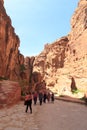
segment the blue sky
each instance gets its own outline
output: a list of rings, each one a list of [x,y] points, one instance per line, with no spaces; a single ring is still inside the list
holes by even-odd
[[[25,56],[34,56],[39,54],[43,49],[45,44],[48,43],[50,43],[49,44],[53,42],[57,39],[62,38],[60,37],[65,36],[70,32],[71,28],[70,21],[73,14],[78,4],[78,1],[80,0],[4,0],[4,3],[7,14],[9,15],[12,21],[12,25],[15,29],[16,34],[19,36],[20,40],[20,45],[19,49],[21,53]]]

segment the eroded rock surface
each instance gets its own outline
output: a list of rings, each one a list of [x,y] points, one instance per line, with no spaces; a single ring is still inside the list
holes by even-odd
[[[40,55],[39,55],[35,58],[34,67],[34,71],[40,72],[44,77],[45,82],[46,80],[47,86],[47,87],[51,89],[51,90],[60,94],[65,92],[66,91],[71,91],[71,78],[72,76],[75,80],[77,88],[83,91],[87,91],[87,0],[80,0],[78,4],[78,6],[73,15],[71,21],[71,31],[68,35],[57,40],[51,44],[46,44],[43,51],[42,51]]]
[[[11,105],[16,104],[19,100],[20,102],[21,96],[21,88],[18,83],[13,81],[9,81],[3,80],[4,81],[0,81],[0,108],[2,108],[8,106],[10,107]]]
[[[0,0],[0,77],[5,77],[9,79],[14,79],[18,80],[19,79],[20,71],[19,73],[20,64],[23,64],[24,60],[24,56],[21,54],[20,53],[18,49],[19,45],[20,45],[20,41],[18,36],[17,36],[13,27],[12,26],[11,20],[9,16],[7,15],[3,5],[3,0]]]

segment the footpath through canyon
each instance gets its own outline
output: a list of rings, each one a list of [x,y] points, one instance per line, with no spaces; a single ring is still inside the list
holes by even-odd
[[[87,107],[86,105],[78,104],[79,103],[66,102],[59,100],[55,100],[55,102],[53,103],[43,103],[41,107],[39,104],[39,101],[35,107],[33,104],[33,112],[31,115],[30,112],[26,113],[25,112],[25,107],[23,101],[22,101],[15,105],[9,108],[5,108],[0,110],[0,130],[87,130]]]

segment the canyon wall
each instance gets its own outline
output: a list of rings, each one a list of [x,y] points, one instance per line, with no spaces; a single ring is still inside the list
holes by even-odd
[[[2,0],[0,0],[0,108],[2,108],[7,106],[11,107],[10,106],[18,102],[19,100],[20,102],[21,96],[21,87],[18,82],[11,81],[9,80],[13,80],[18,81],[20,78],[20,67],[23,63],[24,65],[24,57],[21,53],[20,55],[20,51],[18,50],[20,43],[19,37],[17,36],[13,27],[11,21],[10,17],[7,15],[4,7],[4,1]],[[4,79],[9,79],[7,80],[2,80]]]
[[[40,72],[46,82],[47,89],[48,88],[49,88],[53,91],[59,94],[61,94],[65,91],[71,91],[71,82],[72,77],[73,77],[76,83],[77,88],[81,90],[82,91],[87,91],[87,0],[80,0],[77,7],[71,20],[71,29],[70,33],[63,37],[57,40],[50,44],[46,44],[43,51],[35,58],[34,67],[33,71]]]
[[[14,80],[18,81],[21,77],[22,80],[26,80],[29,86],[29,87],[33,87],[34,90],[36,86],[39,90],[39,86],[45,89],[45,86],[51,90],[59,94],[61,94],[65,92],[66,91],[71,91],[71,88],[72,76],[75,81],[76,85],[77,88],[83,91],[87,91],[87,40],[87,1],[85,0],[80,0],[77,7],[71,20],[71,29],[70,33],[63,37],[49,44],[49,43],[44,46],[44,49],[38,56],[34,57],[28,57],[24,58],[24,57],[20,52],[18,48],[19,48],[20,44],[20,40],[18,36],[17,36],[13,27],[11,21],[10,17],[7,15],[3,5],[4,5],[4,1],[0,0],[0,64],[0,77],[3,77],[10,80]]]
[[[7,15],[3,5],[4,2],[2,1],[4,0],[0,0],[0,77],[4,77],[11,80],[18,80],[20,76],[20,71],[19,73],[20,68],[20,64],[23,64],[24,62],[24,56],[21,54],[20,53],[18,49],[19,45],[20,47],[20,42],[19,38],[16,34],[14,29],[12,25],[10,17]]]

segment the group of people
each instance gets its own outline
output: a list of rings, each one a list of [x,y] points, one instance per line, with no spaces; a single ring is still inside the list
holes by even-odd
[[[30,113],[32,113],[32,99],[34,103],[35,106],[37,104],[37,100],[39,100],[39,104],[42,105],[42,103],[51,102],[49,101],[54,102],[54,93],[46,92],[44,92],[40,91],[39,93],[35,92],[33,94],[29,92],[30,93],[26,93],[25,98],[24,105],[26,105],[26,109],[25,112],[27,113],[29,107],[30,109]]]

